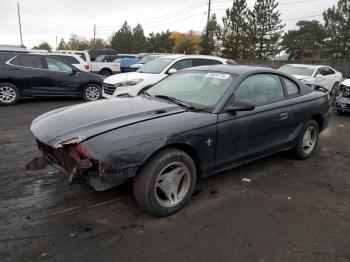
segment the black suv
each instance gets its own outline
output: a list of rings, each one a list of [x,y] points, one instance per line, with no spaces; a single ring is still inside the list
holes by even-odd
[[[42,54],[19,53],[9,52],[0,52],[0,105],[9,105],[17,103],[20,98],[25,97],[32,97],[65,96],[82,97],[86,100],[91,101],[101,98],[102,92],[101,88],[102,84],[102,78],[97,75],[79,70],[73,66],[58,58],[46,53]]]

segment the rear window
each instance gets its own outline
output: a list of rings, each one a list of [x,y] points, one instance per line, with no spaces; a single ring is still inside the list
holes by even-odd
[[[80,63],[77,59],[72,56],[63,56],[55,55],[51,55],[51,56],[62,60],[70,64],[80,64]]]
[[[77,53],[79,52],[75,53],[80,56],[84,61],[86,61],[86,57],[84,53]]]

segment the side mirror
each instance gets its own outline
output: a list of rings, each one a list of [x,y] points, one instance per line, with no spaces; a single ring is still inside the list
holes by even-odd
[[[229,112],[244,111],[251,111],[255,109],[255,104],[253,102],[246,100],[242,99],[244,100],[240,100],[234,104],[228,106],[225,110],[225,112]]]
[[[319,74],[314,78],[319,79],[323,77],[323,75]]]
[[[168,74],[172,74],[177,72],[179,70],[172,68],[168,70]]]
[[[79,69],[78,69],[74,67],[72,67],[72,74],[75,74],[79,72]]]

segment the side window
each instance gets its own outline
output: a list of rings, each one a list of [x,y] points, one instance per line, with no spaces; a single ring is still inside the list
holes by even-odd
[[[290,80],[286,78],[283,78],[283,80],[285,84],[287,92],[288,97],[289,96],[297,94],[299,94],[299,89],[297,84]]]
[[[53,57],[60,59],[70,64],[80,64],[80,63],[75,57],[71,56],[59,56],[53,55]]]
[[[212,65],[218,64],[222,64],[223,63],[217,60],[209,59],[200,59],[196,58],[198,59],[193,59],[193,67],[195,66]]]
[[[330,75],[335,74],[334,70],[332,70],[332,69],[328,67],[324,67],[325,76],[326,75]]]
[[[9,63],[13,65],[15,65],[20,66],[21,64],[20,65],[20,60],[19,56],[17,56],[11,60],[10,61]]]
[[[72,72],[72,67],[71,67],[67,64],[62,61],[59,60],[51,57],[47,57],[45,58],[47,63],[48,67],[49,70],[65,72]]]
[[[262,105],[279,101],[284,99],[284,94],[282,85],[280,79],[277,75],[269,74],[258,74],[249,77],[243,81],[235,91],[235,102],[243,99],[251,101],[257,105]]]
[[[43,68],[42,62],[41,60],[41,56],[25,55],[19,55],[19,57],[20,65],[25,67],[34,68]]]
[[[192,59],[183,59],[185,60],[181,60],[175,63],[171,68],[178,70],[184,69],[187,68],[192,67]]]
[[[87,61],[85,54],[80,52],[75,53],[80,56],[84,61]]]

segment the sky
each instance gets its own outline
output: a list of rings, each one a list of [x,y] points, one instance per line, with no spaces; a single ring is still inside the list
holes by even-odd
[[[88,38],[92,38],[94,25],[96,23],[96,37],[107,40],[113,32],[118,30],[125,20],[133,26],[140,22],[147,36],[151,31],[158,32],[166,30],[184,32],[191,30],[203,31],[207,18],[208,0],[19,0],[21,15],[23,42],[25,46],[32,47],[45,40],[52,46],[56,47],[56,38],[68,40],[72,33]],[[335,5],[338,0],[278,0],[282,19],[286,26],[284,30],[295,29],[297,20],[317,20],[322,21],[322,15],[323,11]],[[0,0],[0,44],[20,45],[20,41],[16,0]],[[211,9],[211,14],[216,13],[219,22],[225,13],[225,9],[232,6],[232,0],[212,0]],[[255,0],[247,0],[248,7],[253,8]]]

